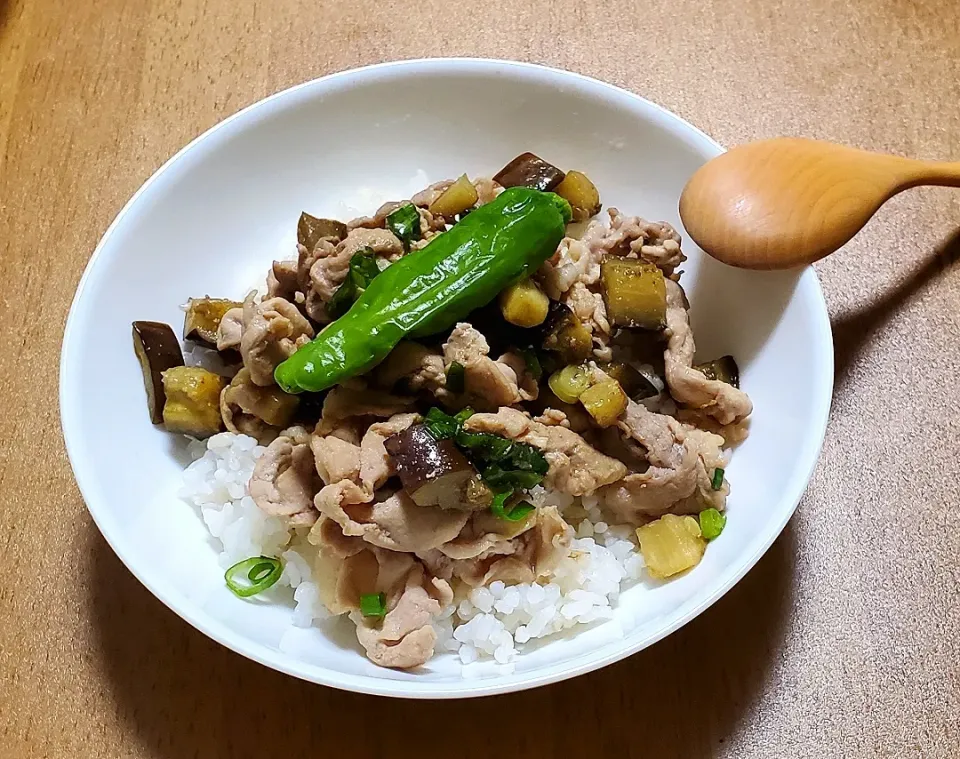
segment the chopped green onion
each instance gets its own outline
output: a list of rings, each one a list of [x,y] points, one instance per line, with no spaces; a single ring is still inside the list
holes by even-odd
[[[483,481],[493,489],[498,489],[507,487],[518,489],[530,489],[540,484],[543,480],[543,475],[534,472],[511,469],[505,469],[497,464],[491,464],[485,468],[481,474]]]
[[[472,433],[460,431],[456,436],[456,443],[468,452],[472,458],[489,461],[497,461],[505,458],[513,447],[513,443],[505,438],[489,433]]]
[[[333,295],[327,307],[328,314],[335,319],[345,314],[375,278],[381,271],[374,251],[368,247],[364,247],[351,257],[348,272],[344,281]]]
[[[518,352],[525,362],[527,371],[535,381],[539,381],[542,377],[543,371],[541,364],[535,350],[531,348],[520,349]]]
[[[723,530],[726,523],[726,517],[714,508],[709,508],[699,513],[699,522],[702,535],[706,540],[712,540],[719,536]]]
[[[508,519],[512,521],[519,521],[535,510],[535,507],[530,503],[526,501],[521,501],[516,504],[508,515]]]
[[[383,618],[386,614],[386,598],[385,593],[364,594],[360,595],[360,608],[361,614],[365,617]]]
[[[409,251],[411,243],[421,239],[421,222],[418,208],[412,204],[404,204],[386,216],[386,226],[403,244],[405,250]]]
[[[520,442],[513,442],[500,436],[488,433],[469,433],[461,431],[456,435],[456,442],[467,454],[473,463],[486,462],[486,466],[482,468],[481,478],[496,491],[509,488],[518,489],[528,489],[540,484],[548,471],[549,465],[541,451],[533,446]]]
[[[474,413],[472,409],[466,408],[452,416],[433,406],[424,416],[423,423],[430,435],[437,440],[455,438],[460,434],[463,422]]]
[[[246,598],[255,595],[267,589],[277,582],[282,573],[282,565],[279,559],[270,557],[261,556],[245,559],[235,564],[226,570],[224,577],[228,587],[237,597]]]
[[[537,447],[521,442],[515,442],[509,450],[508,455],[502,463],[508,468],[535,473],[542,476],[547,474],[549,465],[544,455]]]
[[[514,491],[511,489],[507,489],[496,494],[491,505],[491,511],[496,517],[510,521],[519,521],[523,519],[534,510],[534,506],[526,501],[522,501],[516,504],[508,511],[505,508],[506,501],[513,495]]]
[[[463,431],[463,423],[474,413],[472,409],[466,408],[452,416],[434,406],[424,415],[423,424],[431,436],[438,440],[451,439],[462,449],[470,460],[481,472],[482,479],[495,490],[528,489],[540,484],[549,469],[549,464],[541,451],[535,447],[521,442],[515,442],[495,434],[478,432],[474,433]]]
[[[717,468],[714,472],[712,478],[711,485],[713,490],[717,491],[721,489],[723,482],[725,469],[721,468]]]
[[[446,370],[446,389],[454,393],[462,393],[465,388],[465,368],[459,361],[452,361]]]

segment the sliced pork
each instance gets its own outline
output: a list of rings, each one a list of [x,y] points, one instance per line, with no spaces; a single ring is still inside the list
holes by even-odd
[[[493,541],[485,550],[470,558],[454,559],[445,554],[442,549],[421,554],[421,558],[432,573],[442,577],[458,579],[473,588],[499,580],[506,583],[535,582],[538,578],[548,575],[569,552],[569,545],[573,532],[560,515],[556,507],[542,507],[535,512],[535,516],[516,537]]]
[[[752,411],[752,403],[746,393],[727,383],[710,379],[692,367],[695,353],[695,343],[689,320],[687,301],[680,285],[670,280],[666,280],[667,296],[667,331],[668,341],[664,356],[666,380],[673,398],[678,402],[699,410],[715,419],[723,426],[743,421]]]
[[[445,606],[452,602],[453,594],[448,583],[428,574],[422,564],[412,555],[379,549],[343,534],[336,523],[321,517],[310,533],[309,541],[319,549],[317,573],[321,575],[320,592],[326,606],[334,615],[349,612],[357,627],[357,637],[369,659],[381,666],[405,669],[423,665],[433,654],[437,638],[433,623]],[[386,600],[386,614],[382,619],[362,617],[359,613],[360,596],[382,592]]]
[[[686,258],[681,251],[681,238],[674,228],[666,222],[651,222],[636,216],[626,216],[614,207],[607,210],[610,220],[610,228],[592,244],[599,250],[619,256],[634,256],[657,266],[669,277],[673,275],[676,269]]]
[[[516,404],[522,401],[535,399],[537,391],[536,383],[530,383],[523,375],[524,369],[519,366],[517,356],[509,354],[495,361],[489,357],[490,347],[486,339],[478,330],[468,323],[458,323],[443,346],[444,361],[448,368],[454,361],[463,366],[466,402],[474,408],[489,409]]]
[[[293,303],[280,298],[270,298],[258,304],[251,293],[243,303],[243,328],[239,346],[244,366],[249,370],[251,379],[257,385],[266,386],[275,384],[274,371],[278,365],[291,356],[300,346],[314,337],[314,329]]]
[[[645,451],[649,466],[646,471],[632,473],[601,491],[602,501],[619,521],[639,524],[667,513],[680,514],[695,514],[709,507],[723,510],[729,488],[725,481],[717,491],[711,487],[715,469],[724,467],[723,438],[712,433],[687,426],[669,416],[652,412],[641,404],[631,401],[619,428]]]
[[[274,440],[279,432],[290,423],[298,402],[296,398],[282,393],[276,386],[266,387],[253,383],[249,369],[243,367],[233,378],[228,386],[221,392],[220,399],[221,416],[228,431],[245,434],[255,438],[263,445],[267,445]]]
[[[402,490],[390,494],[382,492],[373,496],[350,480],[323,487],[314,499],[315,506],[320,513],[338,523],[346,536],[360,537],[370,544],[393,551],[410,552],[427,551],[453,539],[461,532],[469,517],[467,512],[417,506]]]
[[[341,385],[330,389],[324,400],[321,419],[318,425],[318,433],[329,434],[345,420],[362,417],[388,418],[397,414],[411,411],[414,405],[414,399],[395,395],[367,388],[362,385],[351,387]]]
[[[238,307],[229,309],[222,318],[218,326],[217,333],[216,347],[218,351],[223,351],[231,349],[239,349],[242,335],[243,325],[243,309]]]
[[[313,500],[321,485],[314,463],[314,458],[310,448],[310,436],[306,429],[299,426],[286,430],[272,442],[257,461],[249,486],[250,495],[261,511],[271,516],[277,516],[286,519],[291,526],[311,525],[316,521],[317,515]]]

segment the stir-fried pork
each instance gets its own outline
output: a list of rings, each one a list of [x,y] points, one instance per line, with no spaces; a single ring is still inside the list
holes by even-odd
[[[465,392],[469,403],[475,408],[489,409],[516,404],[524,400],[531,400],[537,397],[538,388],[525,377],[525,362],[514,354],[506,354],[496,361],[489,357],[490,347],[483,335],[469,323],[458,323],[443,347],[444,357],[447,367],[454,361],[464,366]]]
[[[267,277],[267,298],[281,297],[292,302],[296,302],[303,297],[298,279],[298,260],[283,260],[281,261],[274,261]]]
[[[249,370],[244,367],[234,377],[231,382],[222,392],[220,398],[221,415],[228,431],[245,434],[255,438],[264,446],[275,439],[280,430],[289,423],[296,400],[283,394],[275,387],[264,387],[253,383]]]
[[[348,387],[341,385],[330,390],[324,399],[322,415],[317,431],[323,434],[329,434],[344,420],[353,418],[370,416],[380,418],[388,418],[396,414],[410,411],[414,404],[414,399],[394,395],[362,387]]]
[[[380,666],[405,669],[418,666],[426,662],[433,654],[437,638],[436,631],[431,623],[440,613],[444,605],[449,604],[454,595],[446,582],[434,580],[425,584],[425,573],[421,565],[417,565],[409,574],[401,595],[379,625],[364,618],[357,619],[357,636],[369,659]]]
[[[469,516],[469,512],[420,507],[402,490],[391,493],[383,491],[374,496],[349,479],[322,488],[315,498],[315,506],[320,513],[338,523],[345,535],[361,537],[370,544],[393,551],[410,552],[427,551],[455,538],[463,528]]]
[[[713,490],[711,482],[715,469],[724,466],[723,439],[717,435],[684,425],[672,417],[651,412],[645,406],[631,401],[619,428],[644,449],[650,466],[643,473],[632,473],[602,491],[603,502],[620,521],[638,524],[666,513],[687,514],[697,513],[708,507],[723,509],[729,488],[725,482],[719,490]]]
[[[633,255],[649,263],[655,264],[668,276],[673,275],[674,271],[685,259],[680,247],[681,238],[674,228],[666,222],[650,222],[636,216],[626,216],[615,208],[609,208],[608,212],[610,219],[610,228],[595,244],[600,250],[617,255]]]
[[[530,512],[523,520],[511,521],[497,518],[488,510],[473,513],[462,531],[453,539],[440,545],[437,550],[449,559],[471,559],[485,553],[496,545],[510,540],[534,526],[537,520],[535,512]]]
[[[474,557],[462,559],[451,559],[442,549],[419,555],[431,572],[442,577],[459,579],[471,587],[477,587],[498,580],[508,583],[533,582],[551,572],[568,553],[572,531],[559,514],[556,507],[544,507],[537,510],[535,519],[516,537],[498,540]]]
[[[319,548],[318,567],[320,591],[325,604],[334,615],[349,612],[356,622],[358,639],[370,659],[381,666],[397,668],[412,668],[425,663],[433,654],[437,636],[432,622],[453,599],[453,593],[447,582],[427,574],[422,564],[411,554],[383,550],[344,535],[336,523],[321,517],[310,533],[309,541]],[[386,614],[382,620],[362,618],[359,614],[359,599],[363,594],[383,593],[386,600]]]
[[[360,469],[360,446],[334,434],[328,435],[314,435],[311,439],[311,445],[314,455],[317,471],[324,484],[329,485],[345,480],[352,480],[359,483]]]
[[[291,525],[310,525],[315,522],[317,513],[314,507],[313,498],[320,485],[317,475],[311,450],[309,433],[301,426],[286,430],[270,444],[257,462],[249,485],[250,494],[259,508],[267,515],[285,517]]]
[[[243,327],[243,309],[238,307],[229,309],[222,318],[218,326],[216,346],[218,351],[224,351],[232,349],[238,349],[240,345]]]
[[[564,316],[576,330],[576,352],[541,338],[546,328],[501,326],[488,342],[483,324],[458,323],[447,335],[402,340],[369,374],[344,380],[325,394],[286,395],[274,382],[274,370],[331,319],[326,307],[347,278],[354,255],[367,249],[389,265],[426,245],[466,213],[473,194],[461,178],[462,203],[436,202],[454,182],[438,182],[405,201],[384,203],[373,216],[354,219],[331,236],[297,247],[297,259],[275,261],[268,274],[266,298],[258,303],[253,293],[223,316],[217,328],[217,350],[239,350],[244,366],[219,396],[226,429],[254,436],[267,448],[256,461],[248,493],[263,512],[301,530],[291,532],[291,546],[302,553],[312,545],[313,579],[329,612],[350,615],[367,658],[383,667],[417,667],[434,655],[437,621],[458,593],[493,582],[532,583],[549,576],[568,553],[573,531],[557,508],[528,488],[539,479],[543,461],[529,449],[458,432],[487,433],[538,448],[548,464],[542,487],[566,495],[574,515],[595,494],[610,523],[639,525],[665,514],[696,514],[709,506],[723,511],[729,487],[716,471],[725,466],[724,446],[742,435],[753,405],[744,393],[693,368],[695,345],[677,267],[685,260],[677,233],[667,222],[652,222],[609,208],[609,225],[592,220],[578,237],[565,237],[534,276],[547,297],[570,308]],[[600,275],[606,256],[641,259],[662,269],[666,290],[666,328],[662,333],[612,328],[606,299],[619,295]],[[590,332],[596,361],[619,363],[606,373],[589,363],[590,386],[565,393],[559,383],[539,398],[541,382],[563,363],[578,362],[589,352],[579,323]],[[631,400],[620,415],[625,394],[641,397],[637,381],[622,366],[650,365],[665,376],[666,390],[642,403]],[[409,202],[418,207],[421,237],[405,245],[393,232],[387,216]],[[477,207],[491,201],[505,189],[492,179],[476,179]],[[383,593],[384,615],[361,615],[361,597]],[[480,411],[464,419],[426,413],[430,405]],[[543,359],[544,377],[532,377],[525,354],[531,345]],[[505,513],[504,499],[515,506],[522,497],[541,504],[528,512]],[[609,390],[614,374],[632,391],[586,396],[587,389]],[[419,440],[424,473],[413,478],[413,439]],[[644,295],[662,315],[662,290]],[[291,425],[294,415],[317,422],[314,429]],[[454,384],[453,364],[463,366],[463,389]],[[596,412],[607,396],[617,402],[605,416]],[[581,211],[569,186],[559,190]],[[526,483],[515,492],[502,483]],[[324,397],[319,421],[314,406]]]
[[[443,355],[417,342],[406,340],[399,343],[384,361],[374,370],[379,385],[388,391],[402,382],[402,390],[414,393],[424,390],[435,395],[440,399],[445,398],[445,368]]]
[[[370,229],[382,229],[386,227],[386,217],[409,201],[392,201],[382,204],[373,217],[359,217],[348,222],[348,229],[352,230],[361,228]],[[424,207],[417,207],[420,218],[420,227],[422,238],[428,240],[445,229],[445,223],[442,217],[433,215]]]
[[[243,328],[239,347],[245,367],[249,370],[252,381],[257,385],[266,386],[274,384],[274,370],[283,361],[294,353],[298,347],[314,337],[313,327],[293,304],[281,298],[271,298],[256,304],[252,294],[243,303]]]
[[[689,321],[686,299],[680,285],[667,279],[667,328],[668,342],[664,357],[665,362],[666,380],[673,398],[679,402],[700,410],[725,425],[741,421],[752,413],[752,403],[745,393],[725,382],[710,379],[692,367],[695,351],[695,343]]]

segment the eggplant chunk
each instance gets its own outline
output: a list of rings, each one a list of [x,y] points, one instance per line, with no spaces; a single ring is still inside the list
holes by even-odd
[[[397,474],[407,493],[418,506],[439,506],[443,508],[463,508],[464,492],[468,483],[477,476],[476,470],[450,439],[436,440],[421,423],[389,437],[384,443],[386,451],[391,457]]]
[[[565,363],[577,363],[587,360],[592,354],[593,346],[591,334],[576,315],[565,305],[552,302],[547,320],[542,345],[544,349],[557,352]]]
[[[204,342],[214,347],[216,346],[218,329],[221,321],[226,312],[233,308],[240,308],[243,304],[235,301],[205,297],[196,299],[189,299],[184,321],[184,339]]]
[[[627,396],[617,381],[613,379],[607,379],[588,388],[579,395],[579,401],[593,418],[597,425],[601,427],[608,427],[614,424],[627,408],[628,402]]]
[[[569,171],[563,180],[557,186],[554,191],[570,203],[572,210],[574,222],[582,222],[596,215],[601,209],[600,195],[595,185],[586,175],[578,171]]]
[[[531,328],[542,324],[547,317],[550,303],[548,298],[532,279],[527,278],[502,290],[499,297],[500,308],[504,319],[511,324],[524,328]]]
[[[617,327],[640,328],[650,330],[663,330],[666,326],[666,289],[662,271],[654,265],[635,259],[608,257],[601,263],[601,279],[609,322]]]
[[[183,366],[184,361],[179,341],[170,326],[164,323],[148,321],[136,321],[132,323],[134,349],[141,366],[151,422],[159,425],[163,420],[163,410],[166,398],[162,378],[163,372],[174,367]]]
[[[224,378],[200,367],[177,366],[163,372],[163,386],[166,398],[163,410],[163,423],[168,431],[186,434],[198,438],[207,437],[220,431],[222,427],[222,419],[220,409],[220,395],[225,385]]]
[[[431,214],[441,216],[447,219],[451,219],[458,214],[464,213],[478,202],[478,194],[475,186],[464,173],[449,187],[440,194],[430,205],[428,209]]]
[[[740,386],[738,365],[732,356],[726,355],[714,360],[693,366],[709,379],[722,381],[737,388]]]
[[[612,379],[617,381],[627,396],[632,399],[638,401],[658,395],[661,390],[647,374],[638,370],[629,364],[621,362],[615,362],[607,364],[603,364],[600,368]]]
[[[505,188],[520,186],[528,187],[543,191],[552,190],[564,180],[565,176],[564,172],[530,152],[525,152],[518,156],[507,164],[493,179]]]
[[[666,514],[659,519],[637,528],[636,532],[646,567],[652,577],[663,579],[687,570],[697,565],[703,557],[707,542],[703,537],[696,519],[690,516],[679,516],[671,514]]]
[[[298,220],[297,234],[298,242],[310,251],[314,248],[318,240],[324,237],[332,237],[339,241],[344,239],[348,232],[346,224],[340,221],[315,217],[303,212]]]

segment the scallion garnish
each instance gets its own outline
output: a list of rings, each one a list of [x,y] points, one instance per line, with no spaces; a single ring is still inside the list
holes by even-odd
[[[282,565],[280,560],[271,557],[259,556],[245,559],[235,564],[226,570],[224,577],[228,587],[237,597],[246,598],[255,595],[267,589],[277,582],[282,573]]]
[[[725,470],[722,468],[716,468],[713,474],[711,484],[713,490],[717,491],[721,489],[723,483]]]
[[[452,361],[446,370],[446,389],[453,393],[462,393],[465,388],[465,368],[459,361]]]
[[[327,307],[328,312],[334,319],[344,315],[381,271],[374,251],[368,247],[363,247],[352,256],[350,261],[347,275],[344,281],[334,293]]]
[[[712,540],[719,536],[723,530],[726,523],[726,517],[714,508],[709,508],[699,513],[699,523],[702,536],[708,540]]]
[[[435,440],[452,439],[479,471],[484,482],[496,491],[510,491],[530,489],[540,484],[549,470],[549,465],[543,453],[535,447],[525,443],[513,441],[495,434],[480,432],[465,432],[462,425],[474,412],[469,407],[452,416],[435,407],[424,414],[423,425]],[[521,510],[520,516],[513,518],[518,520],[530,510]]]
[[[419,211],[413,204],[404,204],[386,216],[385,222],[388,228],[403,244],[405,250],[409,251],[411,243],[421,239],[421,225]]]
[[[360,610],[363,617],[381,618],[386,615],[386,598],[385,593],[364,594],[360,595]]]
[[[434,439],[439,440],[454,438],[460,430],[462,423],[454,416],[448,414],[436,407],[431,407],[424,416],[423,423],[427,430]]]
[[[508,511],[505,507],[506,502],[514,493],[513,489],[508,489],[495,494],[491,506],[491,511],[496,517],[510,521],[519,521],[524,518],[536,508],[526,501],[522,501],[516,504]]]
[[[500,461],[508,455],[513,446],[512,442],[500,436],[489,433],[473,433],[460,431],[456,436],[455,443],[466,451],[471,459],[486,461]]]
[[[500,465],[495,463],[487,466],[481,471],[481,477],[486,484],[496,490],[503,488],[524,489],[530,489],[540,484],[545,476],[536,472],[517,469],[505,469]]]

